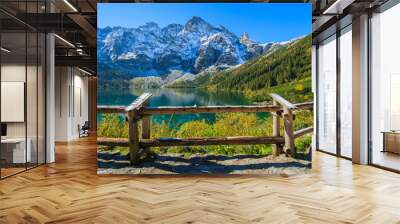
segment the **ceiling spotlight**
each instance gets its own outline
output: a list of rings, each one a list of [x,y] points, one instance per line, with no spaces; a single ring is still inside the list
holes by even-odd
[[[78,54],[79,55],[84,55],[84,53],[83,49],[79,48],[77,48],[76,51]]]
[[[4,47],[1,47],[1,49],[0,47],[1,51],[8,53],[9,53],[12,51]]]
[[[63,0],[65,4],[67,4],[74,12],[78,12],[78,10],[67,0]]]

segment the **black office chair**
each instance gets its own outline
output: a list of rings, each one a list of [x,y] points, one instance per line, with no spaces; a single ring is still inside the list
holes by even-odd
[[[78,126],[79,136],[79,138],[84,137],[90,136],[89,135],[90,125],[89,121],[85,121],[84,125],[81,128],[79,124]]]

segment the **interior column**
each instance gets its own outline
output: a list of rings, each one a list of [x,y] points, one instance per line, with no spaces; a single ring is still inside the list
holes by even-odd
[[[352,104],[352,161],[358,164],[368,164],[368,29],[368,14],[364,14],[356,18],[353,18],[352,31],[353,31],[352,38],[352,74],[352,93],[353,97]]]

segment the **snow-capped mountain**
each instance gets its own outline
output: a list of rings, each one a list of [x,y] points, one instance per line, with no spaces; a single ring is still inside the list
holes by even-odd
[[[161,76],[167,74],[173,70],[178,70],[192,74],[196,74],[209,68],[226,67],[234,66],[245,62],[266,52],[274,46],[281,45],[278,43],[258,43],[250,39],[249,35],[245,32],[240,38],[221,25],[216,27],[211,25],[199,17],[193,17],[185,25],[177,24],[171,24],[165,27],[161,28],[157,23],[151,22],[136,28],[112,27],[98,28],[98,54],[99,66],[103,66],[100,72],[118,71],[131,78],[141,76]]]

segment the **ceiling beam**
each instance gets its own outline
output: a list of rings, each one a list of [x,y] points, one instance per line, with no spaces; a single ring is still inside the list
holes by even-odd
[[[58,66],[71,66],[82,67],[86,67],[92,70],[92,71],[96,71],[97,69],[97,59],[93,57],[87,56],[55,56],[55,65]]]
[[[43,32],[54,32],[75,31],[80,31],[83,29],[66,15],[59,13],[22,13],[18,13],[15,17],[32,27]]]
[[[79,26],[80,26],[85,33],[88,37],[86,40],[89,44],[91,46],[96,46],[96,35],[97,31],[96,28],[91,25],[87,20],[87,19],[80,14],[72,13],[74,14],[67,14],[67,16]]]

